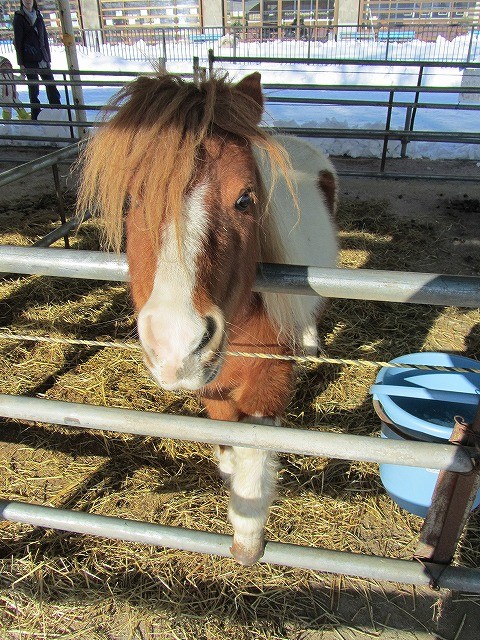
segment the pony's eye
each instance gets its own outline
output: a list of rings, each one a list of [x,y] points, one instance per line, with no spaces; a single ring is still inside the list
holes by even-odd
[[[245,191],[237,200],[234,205],[236,210],[242,212],[246,212],[253,202],[253,198],[251,192]]]

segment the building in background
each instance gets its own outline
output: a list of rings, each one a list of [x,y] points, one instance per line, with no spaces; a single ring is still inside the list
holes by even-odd
[[[37,0],[38,5],[44,19],[47,29],[52,28],[56,28],[60,23],[58,16],[58,12],[55,0]],[[7,28],[11,28],[14,13],[20,8],[20,0],[0,0],[0,27]],[[72,19],[75,28],[81,26],[80,21],[78,0],[70,0]]]
[[[333,23],[335,16],[335,0],[265,0],[261,2],[253,0],[224,0],[224,8],[225,24],[229,26],[238,26],[283,27],[302,24],[309,26],[315,26],[322,24]],[[337,0],[337,4],[342,0]]]
[[[181,0],[177,1],[167,0],[128,0],[124,2],[117,0],[100,0],[98,4],[102,26],[128,26],[171,27],[179,26],[184,27],[202,27],[202,4],[195,0]],[[87,4],[89,0],[78,0],[83,4]]]
[[[295,27],[295,33],[297,37],[302,35],[302,28],[341,25],[391,23],[413,25],[417,23],[444,24],[460,23],[480,26],[480,0],[446,0],[417,0],[413,2],[386,0],[121,0],[70,0],[74,26],[85,29],[94,29],[118,27],[151,27],[168,28],[191,27],[199,29],[210,27],[260,28],[265,33],[288,35],[287,27]],[[48,28],[56,28],[59,23],[55,0],[38,0]],[[0,27],[9,28],[14,11],[18,9],[19,0],[0,0]]]
[[[480,2],[476,0],[454,1],[446,2],[426,0],[418,0],[414,2],[394,2],[382,0],[362,0],[361,5],[361,16],[363,22],[372,22],[379,21],[406,24],[414,24],[418,22],[434,24],[468,22],[472,24],[479,24],[480,10]]]

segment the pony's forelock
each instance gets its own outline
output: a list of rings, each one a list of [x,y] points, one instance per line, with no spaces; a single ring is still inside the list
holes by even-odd
[[[81,158],[82,174],[77,203],[77,212],[80,216],[87,210],[100,216],[104,233],[104,241],[108,248],[119,251],[122,246],[124,213],[131,207],[141,207],[143,220],[154,245],[158,245],[163,223],[167,220],[174,220],[178,228],[180,224],[183,199],[194,176],[201,145],[209,135],[234,136],[260,148],[267,154],[275,171],[284,175],[289,183],[289,162],[287,152],[259,127],[261,107],[251,96],[244,94],[224,76],[213,77],[196,85],[172,74],[160,74],[153,77],[141,77],[125,86],[110,102],[105,109],[102,125],[86,146]],[[269,193],[263,193],[259,206],[262,212],[268,210]],[[290,187],[295,200],[294,189],[290,182]]]

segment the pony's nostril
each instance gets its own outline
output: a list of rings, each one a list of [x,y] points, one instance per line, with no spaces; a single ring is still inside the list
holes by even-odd
[[[202,338],[195,351],[200,351],[208,345],[214,336],[217,329],[217,324],[214,318],[210,316],[206,316],[205,320],[206,322],[206,327],[205,332]]]

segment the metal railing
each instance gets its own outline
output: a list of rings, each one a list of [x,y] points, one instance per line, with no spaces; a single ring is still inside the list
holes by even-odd
[[[389,61],[398,60],[470,62],[480,55],[480,27],[464,21],[453,24],[377,24],[305,26],[221,27],[204,28],[108,27],[97,30],[75,29],[77,47],[86,53],[96,52],[105,55],[111,55],[130,60],[163,59],[169,62],[186,61],[196,57],[205,60],[211,47],[219,54],[238,56],[309,58],[319,60],[341,59],[346,60],[370,59]],[[0,54],[13,51],[13,32],[7,29],[0,32]],[[50,32],[51,45],[62,45],[59,33]]]
[[[461,473],[470,472],[476,450],[445,444],[401,441],[353,435],[207,420],[203,418],[167,415],[0,394],[0,415],[17,419],[60,424],[67,428],[84,428],[203,442],[231,444],[300,454],[369,461],[392,461],[396,464],[443,469]],[[273,291],[421,304],[456,305],[476,308],[480,303],[480,279],[474,277],[348,269],[323,269],[282,265],[264,265],[254,285],[256,291]],[[404,560],[295,545],[267,542],[261,562],[389,581],[426,585],[480,593],[480,574],[478,570],[431,561]],[[6,499],[0,502],[0,519],[75,532],[229,557],[230,536],[204,531],[193,531],[181,528],[19,502]],[[14,273],[36,273],[42,275],[128,281],[128,271],[124,255],[95,252],[3,246],[0,250],[0,267]],[[76,149],[70,148],[12,170],[4,175],[3,184],[8,183],[72,154]],[[458,536],[450,536],[448,543],[456,546],[461,529]]]
[[[362,436],[208,420],[204,418],[179,416],[81,404],[0,394],[0,415],[17,419],[60,424],[67,428],[85,428],[204,442],[233,444],[263,449],[356,460],[392,460],[397,464],[435,467],[469,473],[473,464],[470,456],[475,454],[451,444],[400,441]],[[404,560],[281,543],[267,542],[261,562],[270,563],[366,578],[440,587],[480,594],[480,574],[478,570],[425,561]],[[231,537],[220,534],[161,525],[7,500],[0,502],[0,519],[31,524],[37,526],[125,540],[131,540],[159,546],[230,557]],[[74,271],[61,269],[61,276],[83,276],[76,269],[90,259],[95,263],[100,255],[103,262],[106,255],[88,252],[8,247],[0,247],[0,268],[12,268],[16,272],[55,275],[50,268],[58,268],[60,256]],[[114,255],[113,271],[106,276],[125,280],[127,276],[125,261]],[[415,302],[410,298],[404,298],[400,290],[403,274],[392,272],[399,279],[395,288],[405,302]],[[469,278],[477,292],[477,304],[480,291],[478,278]],[[451,535],[448,542],[456,546],[459,536]],[[43,256],[43,265],[33,264],[38,256]],[[357,270],[352,270],[352,280],[358,275]],[[436,304],[445,304],[445,300],[439,299]],[[319,293],[312,288],[309,294]],[[19,261],[15,266],[15,254]],[[451,290],[456,294],[457,286]]]
[[[377,141],[380,163],[379,172],[384,173],[388,156],[408,157],[410,143],[420,141],[480,144],[480,135],[477,125],[480,109],[480,102],[473,99],[479,92],[479,87],[423,86],[427,71],[425,67],[458,68],[457,64],[437,63],[425,65],[418,63],[400,63],[411,68],[412,82],[409,86],[393,86],[290,84],[264,84],[264,90],[268,109],[271,113],[279,104],[296,105],[326,113],[329,106],[338,106],[352,110],[351,122],[355,122],[355,109],[375,108],[375,123],[383,116],[384,127],[375,124],[376,128],[340,127],[286,127],[276,126],[275,130],[305,137],[331,139],[360,139]],[[57,86],[66,92],[66,105],[39,105],[52,108],[51,119],[47,123],[49,133],[40,128],[37,121],[9,119],[2,122],[15,125],[15,133],[11,130],[0,131],[0,140],[21,142],[36,141],[46,144],[73,142],[79,140],[81,131],[95,126],[99,112],[112,94],[127,82],[139,74],[130,72],[79,71],[78,75],[66,71],[54,71]],[[422,113],[431,110],[469,114],[471,122],[470,130],[444,131],[427,130],[421,122]],[[82,85],[84,92],[85,104],[73,104],[73,98],[68,94],[74,85]],[[230,57],[216,57],[212,54],[210,58],[210,67],[233,61]],[[55,118],[55,110],[66,109],[70,117],[67,121]],[[480,70],[480,63],[464,64],[464,69]],[[87,119],[78,121],[75,115],[82,111]],[[392,150],[391,142],[400,143],[400,151]],[[379,65],[371,61],[362,61],[362,65]],[[438,179],[451,179],[453,176],[433,176]],[[312,60],[303,60],[314,67],[317,63]],[[19,90],[27,83],[23,81],[16,86]],[[453,177],[464,180],[469,178],[460,175]],[[236,60],[251,62],[250,57]],[[28,109],[30,103],[20,103]],[[94,92],[89,99],[89,90]]]
[[[253,290],[259,292],[284,293],[306,295],[319,295],[326,298],[343,298],[402,303],[446,305],[476,308],[480,307],[480,277],[425,273],[401,272],[367,269],[326,268],[264,263],[257,273]],[[0,268],[16,273],[29,274],[35,273],[51,277],[67,277],[124,282],[129,280],[128,268],[125,255],[102,252],[76,250],[72,252],[56,249],[54,254],[48,249],[34,249],[30,247],[0,246]]]

